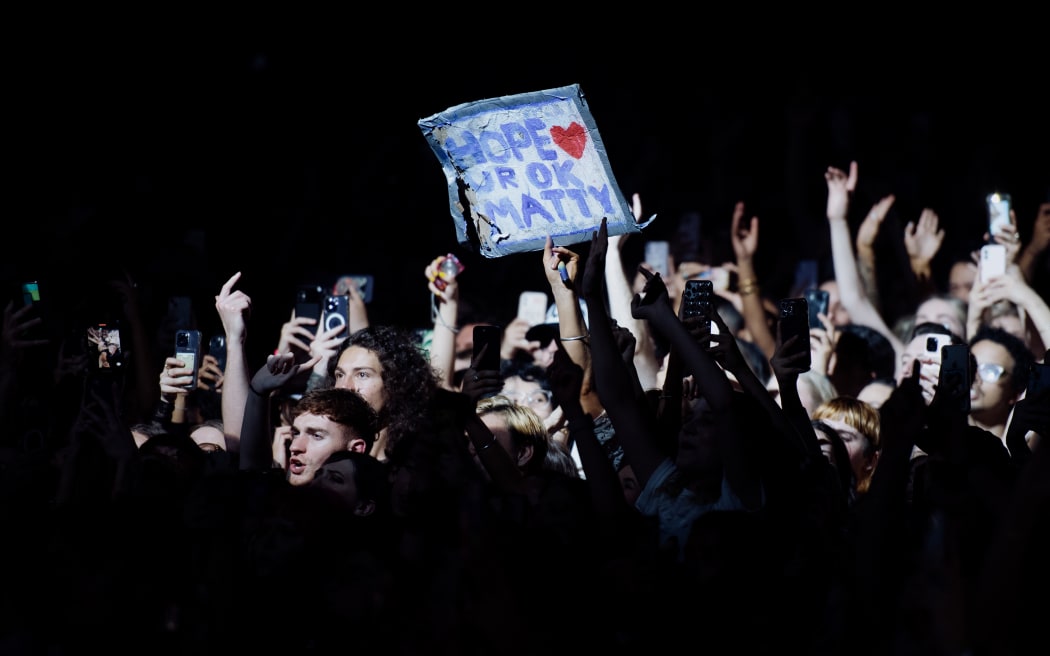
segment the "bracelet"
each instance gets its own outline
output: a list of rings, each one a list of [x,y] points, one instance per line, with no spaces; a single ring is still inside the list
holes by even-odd
[[[449,330],[454,334],[458,334],[460,332],[460,328],[447,324],[441,316],[436,303],[436,296],[432,294],[431,297],[431,314],[432,320],[435,324],[439,324]]]
[[[754,294],[758,292],[759,288],[757,280],[753,278],[742,280],[738,285],[738,293],[742,296],[746,296]]]
[[[564,342],[571,341],[582,341],[587,339],[590,337],[589,332],[582,335],[575,336],[569,337],[563,337],[559,336],[560,341]]]

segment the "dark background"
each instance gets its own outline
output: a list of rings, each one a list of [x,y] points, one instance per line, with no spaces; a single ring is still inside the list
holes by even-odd
[[[6,66],[9,177],[4,278],[41,277],[60,298],[75,297],[121,267],[132,272],[150,314],[163,313],[168,295],[191,295],[202,331],[218,329],[212,298],[231,273],[242,271],[241,287],[254,301],[250,340],[257,354],[273,349],[299,282],[330,284],[343,272],[375,275],[371,321],[426,328],[430,309],[423,269],[434,256],[453,251],[468,265],[461,282],[467,300],[499,322],[512,318],[520,290],[546,288],[538,252],[487,261],[457,245],[442,171],[416,122],[459,103],[580,83],[624,196],[640,192],[645,213],[659,215],[644,237],[628,240],[628,258],[640,258],[643,239],[670,239],[682,214],[697,211],[717,262],[732,258],[726,233],[736,200],[760,217],[762,286],[772,295],[787,293],[797,259],[827,256],[824,168],[859,161],[860,181],[853,208],[854,226],[876,199],[892,191],[898,198],[879,240],[888,276],[900,264],[902,226],[930,206],[948,234],[936,267],[942,280],[952,257],[979,247],[985,223],[984,196],[995,189],[1011,193],[1023,238],[1049,188],[1046,47],[1015,34],[1011,48],[988,52],[899,33],[851,37],[836,45],[815,42],[800,33],[773,39],[752,36],[727,46],[699,45],[717,32],[711,26],[685,37],[646,32],[644,44],[585,38],[572,46],[519,33],[516,48],[499,44],[500,31],[470,31],[450,21],[401,31],[386,24],[360,23],[341,35],[241,31],[112,39],[86,33],[75,39],[38,41],[15,49]]]

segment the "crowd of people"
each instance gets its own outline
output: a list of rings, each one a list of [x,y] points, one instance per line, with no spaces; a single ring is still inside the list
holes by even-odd
[[[273,353],[256,362],[246,347],[254,306],[276,302],[241,292],[238,272],[214,292],[226,350],[189,365],[169,347],[173,326],[149,318],[138,304],[142,282],[130,271],[76,305],[42,308],[13,299],[4,307],[0,365],[0,483],[7,576],[0,599],[0,654],[328,652],[373,649],[395,654],[633,654],[665,649],[709,650],[713,653],[994,654],[1042,653],[1050,536],[1050,450],[1038,446],[1050,433],[1050,389],[1045,372],[1050,333],[1050,197],[1023,235],[1015,217],[984,241],[1006,247],[1006,272],[983,276],[976,252],[959,258],[943,281],[932,272],[946,232],[928,209],[896,236],[907,255],[893,289],[878,288],[888,267],[874,247],[893,195],[868,208],[851,207],[860,167],[826,169],[829,274],[790,294],[822,289],[829,299],[806,338],[783,332],[778,300],[765,293],[756,267],[760,222],[739,202],[732,213],[732,262],[705,261],[702,249],[671,243],[665,274],[624,257],[624,244],[641,234],[609,235],[604,219],[587,242],[570,248],[549,242],[535,260],[549,284],[547,318],[492,317],[462,299],[471,277],[442,267],[443,255],[421,267],[420,284],[431,292],[433,325],[426,331],[375,322],[357,286],[333,284],[332,292],[347,296],[348,320],[331,326],[293,312],[272,341]],[[708,316],[682,316],[682,291],[697,279],[711,280],[716,299]],[[474,342],[475,328],[498,325],[498,342]],[[962,348],[964,373],[940,364]],[[102,328],[89,312],[110,308]]]

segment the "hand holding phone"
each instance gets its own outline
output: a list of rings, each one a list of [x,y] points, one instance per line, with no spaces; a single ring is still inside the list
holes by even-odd
[[[340,327],[347,331],[349,324],[349,297],[345,295],[340,295],[336,296],[330,295],[325,298],[325,303],[322,318],[322,330],[327,331]]]
[[[985,283],[994,278],[1005,274],[1007,266],[1006,257],[1006,247],[1001,244],[988,244],[983,246],[980,250],[979,273],[981,282]]]
[[[784,344],[792,337],[797,337],[795,347],[800,353],[804,351],[805,357],[800,366],[802,371],[808,371],[812,365],[811,354],[808,303],[804,297],[781,299],[779,303],[779,316],[778,320],[780,335],[780,343]]]
[[[811,288],[804,291],[804,298],[806,299],[808,308],[808,321],[810,329],[825,329],[819,318],[819,314],[828,315],[829,303],[829,293],[825,290]]]
[[[310,284],[298,285],[296,293],[295,304],[295,318],[305,317],[320,321],[322,309],[322,303],[324,296],[324,290],[320,285]]]
[[[941,362],[935,398],[943,398],[947,407],[965,415],[970,412],[970,391],[973,381],[970,351],[968,344],[949,344],[942,347],[941,352]]]
[[[995,236],[1000,233],[1003,226],[1013,223],[1010,216],[1011,198],[1010,194],[991,193],[986,198],[988,213],[988,224],[989,236],[994,239]]]
[[[201,359],[201,333],[197,330],[180,329],[176,331],[175,346],[175,357],[182,362],[185,367],[191,370],[192,380],[184,387],[188,392],[197,388],[199,370]]]

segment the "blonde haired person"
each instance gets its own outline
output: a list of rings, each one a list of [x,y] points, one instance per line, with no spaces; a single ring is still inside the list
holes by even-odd
[[[867,491],[880,454],[880,416],[878,411],[868,404],[853,397],[845,396],[838,396],[823,403],[814,410],[812,419],[822,421],[837,431],[846,446],[856,481],[856,491],[862,494]]]

